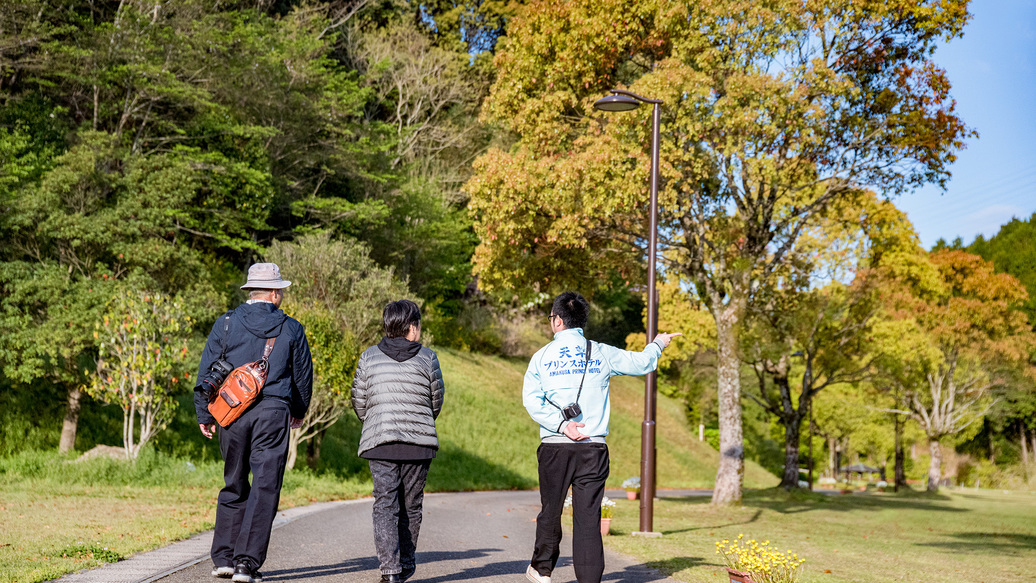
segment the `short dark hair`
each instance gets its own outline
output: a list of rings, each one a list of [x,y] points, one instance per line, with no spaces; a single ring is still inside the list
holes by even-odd
[[[420,325],[421,319],[420,309],[416,303],[410,300],[404,299],[389,303],[383,310],[383,327],[385,336],[390,338],[405,337],[410,329],[411,325]]]
[[[556,297],[553,303],[552,309],[552,313],[562,319],[566,328],[584,328],[587,323],[590,309],[589,304],[585,298],[579,293],[571,291],[567,291]]]

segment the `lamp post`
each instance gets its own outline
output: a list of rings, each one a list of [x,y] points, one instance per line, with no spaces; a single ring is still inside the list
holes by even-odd
[[[629,111],[639,107],[641,103],[653,104],[652,147],[650,177],[649,245],[648,260],[647,337],[648,343],[658,334],[657,323],[658,310],[656,294],[657,211],[660,132],[660,108],[663,101],[643,97],[628,91],[612,89],[611,94],[594,102],[594,109],[609,112]],[[642,426],[641,467],[640,530],[632,534],[646,536],[661,536],[653,530],[653,503],[656,491],[656,422],[657,373],[653,370],[645,378],[645,411]]]

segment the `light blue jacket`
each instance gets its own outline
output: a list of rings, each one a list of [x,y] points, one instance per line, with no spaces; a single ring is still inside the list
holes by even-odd
[[[524,379],[523,403],[531,416],[540,426],[541,439],[562,436],[565,419],[559,407],[563,408],[575,401],[585,365],[586,374],[578,404],[583,413],[572,421],[585,423],[579,432],[592,437],[602,437],[608,435],[610,414],[609,378],[618,375],[643,375],[655,369],[662,350],[658,343],[650,343],[642,352],[631,352],[593,341],[588,365],[585,357],[586,341],[581,328],[571,328],[556,333],[553,341],[541,348],[531,359]]]

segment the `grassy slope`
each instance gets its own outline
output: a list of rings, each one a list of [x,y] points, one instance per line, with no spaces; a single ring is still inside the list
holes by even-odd
[[[538,427],[530,418],[521,403],[522,382],[527,362],[440,349],[439,354],[447,390],[446,404],[437,424],[442,450],[432,468],[429,485],[431,489],[482,489],[498,487],[535,488],[537,481],[535,452],[538,442]],[[709,488],[714,482],[719,453],[698,439],[689,428],[679,403],[660,395],[657,408],[658,479],[660,488]],[[618,487],[624,479],[639,474],[640,436],[643,413],[643,381],[641,377],[614,377],[611,383],[612,414],[608,439],[611,459],[610,487]],[[779,480],[756,464],[747,462],[744,485],[750,488],[775,486]]]

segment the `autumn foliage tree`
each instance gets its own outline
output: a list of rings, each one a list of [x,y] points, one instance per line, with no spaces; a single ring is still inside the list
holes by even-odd
[[[509,150],[493,149],[476,162],[476,174],[468,184],[481,242],[474,258],[482,287],[507,294],[584,284],[608,271],[639,277],[647,253],[645,215],[650,154],[650,123],[640,114],[603,115],[592,110],[593,102],[615,86],[664,101],[661,150],[660,233],[670,271],[690,281],[714,318],[717,336],[721,463],[717,473],[713,503],[739,503],[744,472],[739,337],[755,289],[773,277],[817,215],[833,203],[873,184],[889,196],[929,182],[942,184],[968,130],[956,115],[946,75],[931,60],[936,41],[959,36],[968,17],[966,1],[902,0],[820,0],[813,2],[680,2],[600,0],[536,1],[518,12],[497,50],[499,76],[483,108],[483,118],[511,130],[518,139]]]
[[[901,281],[889,298],[892,316],[899,321],[895,343],[886,348],[885,373],[904,389],[907,412],[919,424],[929,441],[930,459],[927,490],[936,491],[942,478],[943,441],[971,427],[985,415],[993,401],[992,390],[1007,380],[1006,371],[1025,367],[1036,342],[1024,313],[1019,309],[1028,297],[1025,288],[1011,275],[995,272],[992,263],[961,250],[942,250],[931,254],[929,260],[939,278],[940,289],[926,292],[909,282]]]
[[[879,310],[881,285],[888,278],[886,265],[923,252],[911,225],[903,213],[871,192],[863,192],[836,202],[818,217],[817,224],[803,233],[796,247],[768,285],[760,287],[750,308],[742,336],[741,351],[746,362],[751,364],[757,379],[757,390],[745,393],[782,422],[785,435],[785,463],[781,486],[787,489],[798,487],[800,428],[809,413],[812,402],[820,392],[840,383],[857,383],[869,378],[874,372],[872,365],[881,353],[873,341]]]

